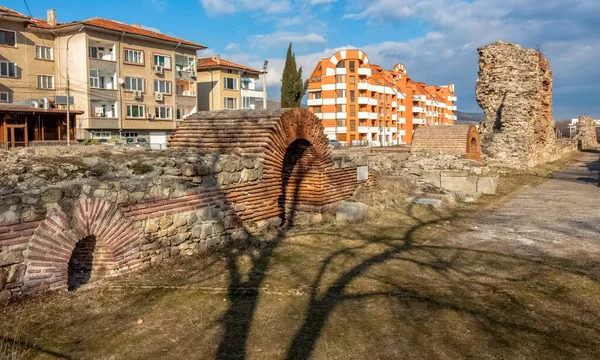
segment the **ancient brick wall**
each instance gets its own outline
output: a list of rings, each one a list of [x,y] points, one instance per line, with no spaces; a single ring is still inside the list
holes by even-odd
[[[577,123],[576,130],[575,141],[580,142],[582,150],[596,150],[598,147],[598,141],[596,131],[596,126],[594,120],[590,116],[586,115],[581,115]]]
[[[479,135],[475,126],[469,125],[455,125],[453,126],[421,126],[416,129],[413,135],[413,139],[411,151],[434,150],[451,154],[463,155],[468,158],[480,160],[480,144]]]
[[[480,126],[482,150],[492,164],[514,168],[534,166],[557,158],[562,150],[557,148],[555,132],[555,122],[552,115],[552,90],[553,80],[549,62],[539,51],[528,49],[502,41],[497,41],[490,45],[479,48],[479,76],[476,86],[476,100],[487,116]]]
[[[1,177],[0,196],[0,300],[47,290],[76,288],[87,281],[151,265],[169,257],[199,252],[232,241],[242,241],[252,233],[281,224],[293,210],[321,212],[329,205],[351,196],[357,186],[369,181],[357,181],[357,167],[336,165],[319,122],[305,110],[265,112],[232,112],[210,113],[216,123],[196,119],[184,124],[174,135],[171,150],[144,155],[125,153],[114,159],[110,152],[102,154],[106,159],[90,159],[86,153],[71,159],[74,149],[57,155],[57,165],[45,166],[52,159],[43,156],[33,161],[26,156],[6,162],[15,164],[16,173]],[[126,159],[136,157],[154,168],[149,174],[134,175],[135,164]],[[241,135],[231,136],[231,129],[236,129]]]

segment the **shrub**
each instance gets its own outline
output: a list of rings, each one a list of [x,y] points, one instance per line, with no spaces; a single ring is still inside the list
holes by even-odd
[[[154,167],[151,165],[137,161],[136,162],[128,166],[133,172],[133,174],[137,175],[141,175],[149,173],[153,171]]]

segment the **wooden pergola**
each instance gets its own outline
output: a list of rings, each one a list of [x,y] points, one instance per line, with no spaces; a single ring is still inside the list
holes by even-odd
[[[67,141],[67,119],[66,110],[52,109],[46,109],[27,106],[16,106],[0,106],[0,149],[6,149],[39,145],[57,145]],[[75,141],[75,121],[76,115],[83,114],[84,111],[70,110],[70,139]]]

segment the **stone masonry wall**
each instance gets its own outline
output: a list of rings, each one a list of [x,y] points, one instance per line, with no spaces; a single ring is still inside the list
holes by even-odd
[[[490,45],[479,48],[479,76],[476,86],[476,100],[487,116],[480,126],[482,152],[489,158],[489,164],[514,168],[530,167],[559,158],[561,151],[557,146],[555,132],[555,122],[552,115],[552,72],[548,61],[539,51],[528,49],[502,41],[497,41]]]
[[[598,148],[598,143],[596,131],[596,126],[593,118],[587,115],[581,115],[577,123],[575,141],[581,141],[581,150],[594,150]]]

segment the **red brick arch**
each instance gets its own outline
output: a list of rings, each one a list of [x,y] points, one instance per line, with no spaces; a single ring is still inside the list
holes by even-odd
[[[357,184],[356,168],[336,168],[333,161],[331,149],[321,121],[307,109],[281,109],[279,110],[250,110],[199,112],[186,119],[174,132],[170,140],[170,146],[174,148],[193,148],[202,153],[211,153],[218,152],[224,154],[237,153],[246,156],[257,157],[264,167],[264,176],[257,181],[224,186],[220,190],[230,202],[243,203],[246,208],[239,214],[242,220],[254,221],[282,215],[282,207],[296,207],[310,208],[316,211],[321,207],[344,199],[352,195]],[[302,149],[302,154],[290,154],[292,144],[298,145],[298,150]]]
[[[94,266],[102,266],[108,273],[132,266],[140,256],[140,231],[134,227],[130,221],[126,220],[118,207],[113,203],[101,200],[86,199],[75,203],[70,217],[61,208],[50,209],[45,220],[41,222],[35,230],[28,244],[26,255],[27,272],[25,276],[26,292],[37,292],[41,290],[58,289],[66,289],[68,277],[68,264],[75,246],[80,240],[92,236],[96,238],[97,246],[102,249],[95,255]]]

